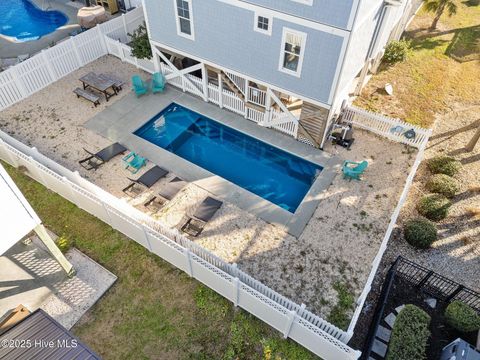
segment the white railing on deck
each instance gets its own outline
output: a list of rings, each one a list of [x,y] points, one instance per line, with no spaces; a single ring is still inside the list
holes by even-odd
[[[285,338],[289,337],[324,359],[347,360],[358,359],[360,353],[347,346],[344,342],[349,335],[326,321],[306,310],[304,305],[299,305],[284,297],[242,271],[234,264],[229,264],[187,238],[174,229],[171,229],[80,176],[78,172],[72,172],[39,152],[16,140],[0,130],[0,158],[16,167],[24,166],[27,174],[48,188],[64,197],[82,209],[97,217],[149,250],[201,282],[232,302],[235,306],[239,306],[262,320],[282,333]]]
[[[246,117],[247,119],[256,122],[254,123],[259,123],[264,121],[265,113],[248,107],[246,107],[246,112],[247,110]]]
[[[125,14],[68,39],[35,55],[19,64],[15,65],[0,73],[0,111],[16,103],[85,65],[109,53],[117,52],[113,55],[120,57],[126,50],[105,42],[105,34],[110,34],[114,39],[118,38],[126,42],[128,38],[127,33],[132,28],[143,22],[143,11],[140,7]],[[139,62],[137,66],[144,67],[144,63]]]
[[[271,114],[271,122],[275,125],[271,125],[271,127],[283,133],[291,136],[296,137],[298,133],[298,121],[290,120],[293,115],[282,112],[279,112],[272,109]],[[280,121],[282,122],[278,124],[274,123]]]
[[[266,92],[262,90],[249,86],[248,89],[248,101],[261,106],[265,106],[266,104]]]
[[[428,141],[429,134],[429,130],[405,122],[399,119],[393,119],[386,116],[359,108],[352,105],[348,105],[342,111],[342,121],[346,123],[350,123],[356,126],[385,137],[391,140],[418,148]],[[406,137],[406,132],[412,129],[416,136],[410,139]]]

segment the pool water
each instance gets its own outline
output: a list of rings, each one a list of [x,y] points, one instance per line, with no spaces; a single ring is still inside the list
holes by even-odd
[[[289,211],[294,213],[322,169],[321,167],[249,136],[176,104],[172,103],[165,109],[140,128],[134,134],[209,171]]]
[[[68,22],[68,17],[60,11],[53,10],[43,11],[28,0],[0,0],[0,34],[14,38],[20,42],[36,40],[42,36],[51,33]]]

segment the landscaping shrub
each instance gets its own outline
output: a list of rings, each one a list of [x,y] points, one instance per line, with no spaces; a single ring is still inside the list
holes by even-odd
[[[431,172],[435,174],[443,174],[447,175],[452,176],[456,175],[460,170],[462,166],[460,162],[451,157],[445,156],[436,156],[428,161],[428,166]]]
[[[390,340],[386,360],[402,360],[425,359],[427,342],[430,335],[429,327],[430,317],[428,314],[418,307],[413,305],[406,305],[404,309],[400,312],[395,321]]]
[[[72,242],[67,237],[63,236],[62,236],[57,239],[57,245],[61,252],[64,253],[68,252],[73,246]]]
[[[448,305],[445,311],[445,317],[448,324],[458,330],[462,332],[470,332],[475,331],[480,329],[480,317],[477,312],[468,305],[460,301],[454,301]]]
[[[448,215],[448,211],[451,205],[450,200],[443,195],[439,194],[430,194],[422,197],[417,205],[417,209],[419,213],[429,219],[434,221],[438,221],[444,219]]]
[[[131,37],[131,41],[129,44],[132,49],[132,55],[139,59],[152,59],[152,51],[148,36],[147,29],[145,23],[141,24],[136,30],[134,30],[132,34],[127,34]]]
[[[450,176],[443,174],[435,174],[430,178],[426,184],[426,188],[433,193],[438,193],[450,198],[455,196],[459,190],[459,186],[456,180]]]
[[[407,59],[410,46],[410,42],[406,40],[400,40],[398,41],[392,41],[387,45],[383,59],[387,64],[392,64],[403,61]]]
[[[432,243],[437,240],[437,230],[435,224],[428,220],[420,218],[407,221],[404,227],[404,232],[406,241],[410,244],[415,247],[424,249],[429,248]]]

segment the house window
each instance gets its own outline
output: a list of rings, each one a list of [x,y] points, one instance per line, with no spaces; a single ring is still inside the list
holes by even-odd
[[[313,0],[292,0],[292,1],[303,4],[310,5],[310,6],[313,5]]]
[[[290,29],[284,28],[283,31],[282,41],[282,45],[280,57],[279,70],[286,73],[300,77],[304,54],[307,34]]]
[[[272,23],[272,17],[264,14],[257,14],[256,12],[255,17],[254,30],[263,33],[270,35],[271,35]]]
[[[175,4],[176,15],[177,25],[177,31],[178,35],[183,36],[189,38],[193,40],[194,38],[194,32],[192,18],[192,11],[191,0],[174,0]]]

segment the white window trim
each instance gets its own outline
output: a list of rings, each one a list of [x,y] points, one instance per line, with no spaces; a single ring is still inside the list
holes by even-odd
[[[300,77],[302,69],[305,51],[307,35],[306,33],[295,30],[289,28],[283,27],[283,31],[281,45],[279,61],[279,71],[298,77]],[[287,33],[291,33],[302,37],[301,50],[299,56],[299,61],[297,71],[290,70],[283,67],[285,53],[285,49],[286,37]]]
[[[290,0],[292,1],[303,4],[311,6],[313,5],[313,0]]]
[[[259,12],[255,12],[254,15],[254,31],[271,36],[272,32],[273,22],[273,16],[270,14],[263,13]],[[268,19],[268,30],[265,30],[258,28],[258,19],[259,17],[263,17]]]
[[[176,0],[173,0],[175,12],[176,19],[177,35],[178,35],[191,40],[195,40],[194,32],[193,13],[192,0],[185,0],[183,1],[187,1],[189,9],[190,23],[191,35],[186,34],[181,31],[180,22],[180,18],[178,12],[177,4]]]

